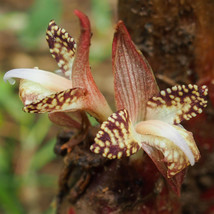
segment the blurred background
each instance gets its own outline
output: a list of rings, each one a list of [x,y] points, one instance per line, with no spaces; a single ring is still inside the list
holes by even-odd
[[[27,213],[31,214],[42,213],[46,214],[53,213],[54,201],[54,197],[57,192],[57,182],[59,173],[62,166],[62,160],[54,154],[53,149],[56,139],[56,135],[60,132],[60,128],[50,123],[46,114],[42,115],[27,114],[22,111],[23,106],[18,96],[18,81],[14,86],[4,82],[2,78],[5,72],[14,68],[32,68],[36,66],[44,70],[53,71],[57,69],[57,64],[51,56],[45,38],[46,29],[50,20],[54,19],[59,26],[65,28],[77,41],[79,33],[79,22],[73,13],[74,9],[80,10],[89,16],[91,22],[93,35],[90,56],[90,62],[95,80],[101,90],[108,99],[113,102],[113,80],[111,68],[111,49],[112,37],[116,20],[116,1],[112,0],[61,0],[1,0],[0,9],[0,73],[1,77],[0,84],[0,213],[11,214],[22,214]]]
[[[54,207],[54,201],[58,186],[58,176],[61,170],[63,161],[54,154],[53,150],[57,134],[62,129],[50,123],[46,114],[42,115],[27,114],[22,111],[23,106],[18,96],[18,82],[13,86],[4,82],[2,78],[5,72],[14,68],[29,68],[38,67],[44,70],[53,71],[58,69],[55,60],[51,57],[45,37],[46,29],[50,20],[54,19],[59,26],[65,28],[78,42],[79,30],[79,21],[73,13],[75,8],[87,14],[91,22],[93,35],[91,43],[90,56],[90,63],[95,81],[111,105],[114,106],[113,85],[113,80],[111,64],[111,46],[117,15],[117,1],[113,0],[13,0],[0,0],[0,144],[0,214],[33,214],[42,213],[46,214],[53,213]],[[185,0],[173,1],[169,0],[149,1],[118,0],[119,8],[118,13],[120,18],[123,19],[134,41],[147,58],[154,71],[161,89],[177,84],[187,84],[192,83],[207,84],[209,88],[209,105],[202,115],[184,124],[185,128],[193,132],[202,156],[199,162],[193,167],[189,167],[187,176],[183,185],[181,198],[183,213],[213,213],[214,207],[214,137],[213,133],[214,121],[214,65],[213,61],[214,51],[214,31],[213,25],[214,17],[213,12],[214,0],[199,0],[195,1]],[[200,212],[199,210],[209,210],[206,212]]]

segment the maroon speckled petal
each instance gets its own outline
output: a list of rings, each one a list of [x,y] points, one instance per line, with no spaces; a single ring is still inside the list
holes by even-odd
[[[124,156],[129,156],[137,152],[140,148],[138,143],[135,138],[135,136],[136,132],[135,132],[129,117],[128,112],[124,109],[112,114],[101,126],[100,130],[97,134],[95,139],[95,143],[89,148],[95,153],[101,154],[105,157],[109,158],[110,159],[115,159],[115,158],[119,159]]]
[[[85,108],[84,107],[85,97],[87,93],[85,89],[77,88],[72,88],[74,89],[69,89],[64,91],[58,92],[54,94],[47,96],[41,100],[37,101],[25,106],[23,109],[25,112],[32,113],[42,113],[49,112],[68,111],[73,111]]]
[[[190,85],[180,85],[160,91],[159,95],[151,98],[147,103],[147,109],[146,120],[161,120],[173,124],[179,124],[183,120],[188,120],[196,116],[202,112],[202,111],[207,105],[208,88],[205,85],[201,86],[194,85],[188,84]]]
[[[46,37],[50,50],[50,52],[57,62],[59,67],[67,78],[71,79],[72,66],[76,49],[76,44],[73,38],[67,33],[65,29],[58,27],[54,21],[51,21],[48,26],[47,32],[46,33]]]

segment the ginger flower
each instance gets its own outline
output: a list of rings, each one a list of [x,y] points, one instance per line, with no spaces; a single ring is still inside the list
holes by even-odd
[[[52,56],[58,62],[59,70],[55,73],[37,69],[39,68],[29,69],[14,69],[7,72],[4,77],[4,81],[8,80],[12,83],[16,82],[12,78],[21,78],[19,90],[20,97],[25,106],[24,105],[23,111],[31,113],[40,113],[49,112],[50,119],[54,122],[61,125],[67,124],[77,126],[76,122],[71,115],[65,114],[63,113],[71,112],[79,110],[88,112],[96,118],[101,121],[105,120],[112,112],[105,99],[97,87],[94,81],[90,70],[89,61],[89,52],[91,33],[89,20],[84,14],[76,10],[75,13],[79,18],[81,26],[81,33],[78,45],[77,45],[72,37],[63,29],[57,26],[54,20],[50,22],[46,33],[46,37]],[[76,119],[79,117],[77,113],[75,115]],[[59,112],[64,114],[58,114]]]
[[[182,120],[188,120],[201,113],[203,108],[207,106],[207,98],[208,90],[205,85],[200,87],[196,85],[178,85],[159,91],[152,71],[148,63],[144,57],[135,47],[122,21],[118,21],[114,37],[112,54],[113,60],[114,87],[115,91],[116,106],[118,111],[112,114],[106,121],[102,123],[100,129],[95,138],[95,143],[89,148],[95,153],[101,154],[110,159],[118,159],[129,156],[135,153],[140,149],[143,149],[153,161],[159,170],[172,186],[179,182],[179,178],[175,176],[189,165],[193,165],[199,160],[200,155],[191,132],[189,132],[179,125]]]
[[[81,35],[76,49],[76,44],[74,40],[65,30],[60,28],[51,20],[47,32],[47,39],[50,49],[51,54],[56,60],[60,69],[60,75],[37,69],[15,69],[10,71],[5,74],[4,79],[9,80],[12,78],[21,78],[20,87],[20,96],[25,106],[24,111],[32,113],[40,113],[49,112],[49,115],[53,122],[64,125],[68,120],[67,113],[76,111],[75,117],[79,117],[78,112],[86,111],[96,118],[101,124],[100,128],[90,149],[95,153],[101,154],[105,157],[111,159],[118,159],[129,156],[135,153],[140,149],[144,150],[156,165],[158,169],[174,189],[181,183],[183,171],[188,165],[194,165],[199,160],[200,155],[191,132],[189,132],[179,125],[182,120],[188,120],[201,113],[203,108],[207,106],[207,98],[208,90],[206,86],[188,85],[177,85],[165,90],[159,91],[152,71],[148,63],[142,54],[135,47],[122,21],[118,22],[114,37],[112,54],[115,95],[117,112],[113,113],[110,108],[107,102],[97,87],[94,81],[90,70],[89,61],[89,50],[91,34],[89,21],[87,17],[79,11],[74,12],[79,17],[81,25]]]

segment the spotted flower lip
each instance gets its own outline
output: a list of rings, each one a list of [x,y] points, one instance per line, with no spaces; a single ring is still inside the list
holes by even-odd
[[[105,157],[111,159],[127,157],[137,152],[141,148],[145,151],[174,190],[178,193],[180,187],[184,169],[189,165],[193,165],[200,159],[200,154],[191,132],[184,129],[179,123],[183,120],[188,120],[200,114],[207,104],[207,100],[208,90],[206,86],[188,85],[178,85],[159,91],[156,81],[151,68],[142,54],[138,51],[133,43],[123,22],[119,21],[116,27],[116,31],[114,37],[112,50],[115,96],[117,111],[110,116],[106,121],[101,124],[100,131],[96,134],[95,142],[90,148],[94,153],[101,154]]]
[[[55,73],[42,70],[37,68],[31,69],[24,68],[11,70],[6,73],[4,77],[5,82],[7,79],[10,83],[14,83],[14,78],[20,78],[20,97],[25,105],[23,110],[30,113],[43,113],[48,112],[50,113],[63,112],[86,111],[92,115],[100,121],[104,121],[112,112],[107,102],[102,94],[97,87],[94,81],[90,70],[89,61],[89,52],[91,33],[90,23],[87,16],[76,9],[75,14],[79,18],[81,27],[81,32],[78,45],[65,29],[58,27],[54,20],[50,21],[46,34],[46,39],[48,43],[51,54],[56,61],[59,67],[59,75]],[[51,119],[56,121],[52,116]]]

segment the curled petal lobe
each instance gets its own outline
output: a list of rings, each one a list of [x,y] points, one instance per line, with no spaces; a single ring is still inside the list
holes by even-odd
[[[152,97],[147,103],[147,110],[146,119],[149,120],[155,119],[156,120],[161,120],[173,124],[179,124],[183,120],[188,120],[196,116],[202,112],[202,111],[207,105],[208,88],[204,85],[200,86],[190,84],[188,85],[180,85],[160,91],[159,95]]]
[[[164,138],[168,140],[166,141],[171,143],[170,144],[166,145],[166,149],[171,150],[171,148],[174,148],[174,145],[184,153],[188,159],[191,165],[194,165],[195,161],[195,159],[194,155],[189,146],[186,140],[182,134],[173,126],[169,124],[162,121],[156,120],[147,120],[149,121],[144,121],[139,123],[135,126],[136,132],[142,135],[142,139],[144,143],[145,142],[147,141],[143,138],[150,136],[158,138]],[[161,140],[159,143],[161,144]]]
[[[193,137],[193,134],[182,127],[174,125],[173,127],[176,129],[185,140],[192,152],[194,156],[196,163],[200,158],[200,153]]]
[[[7,72],[6,73],[4,76],[4,81],[13,81],[12,83],[16,83],[12,80],[15,78],[23,79],[32,81],[33,82],[38,83],[44,87],[45,88],[54,92],[65,90],[71,88],[72,88],[72,82],[69,80],[65,78],[51,72],[46,71],[35,68],[33,69],[19,68],[21,69],[14,69]]]
[[[166,162],[167,170],[167,177],[170,178],[187,167],[188,165],[193,164],[200,159],[200,154],[196,145],[193,137],[191,132],[189,132],[182,128],[174,125],[169,129],[170,125],[160,121],[145,121],[136,126],[136,131],[142,134],[141,136],[142,148],[146,151],[149,156],[151,156],[150,150],[145,145],[152,147],[162,153],[163,157],[162,160],[158,154],[156,157],[155,163],[162,161]],[[154,154],[151,158],[154,159]],[[151,150],[153,153],[155,151]]]
[[[123,22],[119,21],[116,27],[116,31],[114,35],[113,45],[112,50],[112,63],[114,78],[115,97],[116,101],[117,109],[127,109],[130,115],[130,117],[133,123],[140,121],[145,119],[146,107],[146,103],[149,98],[157,94],[159,90],[154,77],[153,72],[151,68],[146,60],[142,54],[138,51],[133,43],[127,30]]]
[[[160,151],[163,155],[163,159],[159,159],[160,157],[160,155],[156,157],[156,161],[163,162],[165,162],[167,167],[167,177],[170,178],[181,171],[187,167],[190,163],[187,157],[182,150],[181,150],[172,142],[165,138],[153,136],[144,136],[143,139],[145,144],[151,146]]]
[[[67,78],[71,79],[72,66],[73,64],[74,57],[76,50],[76,44],[73,38],[67,33],[65,29],[58,27],[54,21],[53,20],[49,22],[48,28],[46,33],[46,37],[50,50],[50,52],[57,62],[59,67]]]
[[[31,104],[25,106],[23,109],[25,112],[34,113],[54,112],[63,111],[73,111],[77,110],[82,109],[84,105],[84,101],[86,94],[87,93],[85,89],[77,88],[72,88],[74,89],[69,89],[64,91],[58,92],[54,94],[50,95],[39,101],[31,103]]]
[[[131,122],[127,111],[124,109],[112,114],[101,126],[100,130],[97,134],[95,139],[95,143],[90,147],[91,151],[95,153],[101,154],[105,157],[109,158],[110,159],[115,159],[115,158],[119,159],[124,156],[129,156],[135,153],[139,150],[140,147],[137,140],[136,140],[138,136],[137,135]]]

